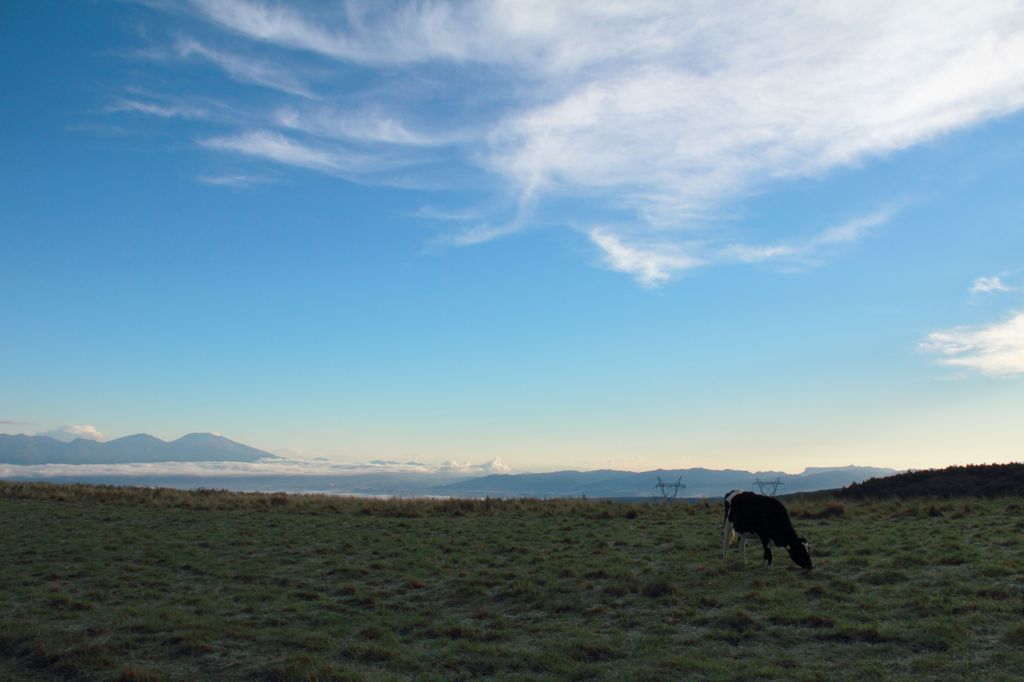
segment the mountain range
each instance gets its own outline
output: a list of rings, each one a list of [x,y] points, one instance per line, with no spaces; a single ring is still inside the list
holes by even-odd
[[[610,470],[510,474],[498,460],[478,466],[448,464],[438,467],[411,462],[374,461],[367,465],[351,465],[322,461],[288,460],[211,433],[194,433],[169,442],[143,433],[107,441],[79,438],[65,442],[44,434],[32,436],[0,434],[0,465],[31,466],[32,470],[9,469],[2,475],[25,480],[38,479],[184,488],[213,487],[236,490],[303,492],[314,491],[338,494],[467,497],[532,497],[657,498],[663,494],[658,482],[669,486],[664,491],[682,498],[717,497],[732,489],[756,490],[756,481],[780,481],[779,494],[839,488],[896,473],[894,469],[870,467],[810,467],[794,475],[776,471],[715,470],[695,468],[637,472]],[[76,465],[109,465],[102,468]],[[674,485],[678,480],[681,485],[676,493]]]
[[[627,498],[660,497],[663,489],[658,487],[659,481],[670,486],[666,489],[671,496],[675,482],[681,482],[678,498],[718,497],[732,489],[757,490],[756,481],[781,481],[777,491],[781,494],[839,488],[871,478],[892,475],[897,470],[886,468],[851,466],[842,467],[812,467],[799,474],[790,474],[774,471],[751,472],[738,470],[713,470],[698,468],[633,472],[610,470],[586,471],[566,471],[547,473],[510,475],[506,474],[491,475],[434,487],[434,493],[462,497],[570,497]]]
[[[137,434],[103,442],[79,437],[67,443],[47,435],[16,435],[0,434],[0,464],[27,465],[58,464],[100,464],[215,461],[236,462],[253,462],[266,459],[278,459],[275,455],[241,444],[211,433],[193,433],[168,442],[147,434]]]

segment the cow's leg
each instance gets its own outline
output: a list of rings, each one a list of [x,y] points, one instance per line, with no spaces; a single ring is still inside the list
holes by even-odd
[[[769,567],[772,565],[772,561],[773,557],[771,547],[771,540],[763,535],[760,538],[762,542],[764,550],[763,557],[767,563]]]
[[[728,551],[730,536],[732,529],[732,525],[727,518],[723,525],[723,561],[727,562]]]

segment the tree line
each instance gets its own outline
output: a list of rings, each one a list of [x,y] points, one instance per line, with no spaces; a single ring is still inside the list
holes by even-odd
[[[856,499],[872,499],[892,497],[919,497],[924,496],[947,497],[968,496],[991,497],[1014,495],[1024,495],[1024,463],[994,464],[953,466],[942,469],[912,471],[880,478],[872,478],[859,483],[852,484],[839,492],[839,496]]]

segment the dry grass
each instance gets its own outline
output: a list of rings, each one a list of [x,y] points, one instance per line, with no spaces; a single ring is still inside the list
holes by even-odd
[[[394,500],[0,483],[0,533],[6,553],[0,579],[0,679],[478,679],[660,679],[666,677],[797,679],[940,677],[1014,679],[1024,660],[1020,652],[1024,545],[1020,532],[1007,532],[1006,507],[1021,500],[920,500],[913,503],[804,500],[790,503],[797,529],[815,545],[815,571],[802,572],[782,554],[769,570],[753,559],[745,567],[734,549],[727,565],[721,560],[720,504],[630,505],[584,500]]]

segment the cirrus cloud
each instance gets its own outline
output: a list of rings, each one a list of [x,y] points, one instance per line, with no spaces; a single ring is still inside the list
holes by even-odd
[[[617,234],[602,228],[595,228],[589,231],[589,237],[603,252],[606,265],[611,269],[633,275],[640,284],[649,287],[656,287],[671,278],[676,273],[694,268],[704,264],[701,260],[685,252],[680,245],[665,243],[629,243]]]
[[[970,290],[971,294],[982,294],[1000,292],[1011,292],[1016,289],[1003,281],[1001,276],[993,276],[991,277],[979,277],[974,281]]]
[[[254,84],[311,99],[316,99],[316,95],[296,77],[286,70],[263,62],[224,51],[213,49],[193,39],[182,39],[177,42],[176,50],[178,55],[183,58],[197,57],[206,61],[221,69],[236,81]]]
[[[1004,321],[985,326],[973,327],[959,327],[949,330],[930,333],[921,346],[924,350],[939,354],[939,364],[954,367],[963,367],[991,376],[1024,376],[1024,312],[1017,312]]]
[[[595,209],[630,215],[628,230],[609,224],[582,231],[600,248],[606,265],[653,287],[696,265],[729,262],[755,263],[802,256],[863,238],[889,215],[867,215],[819,234],[815,243],[794,243],[793,228],[751,227],[756,244],[733,244],[707,226],[733,202],[782,182],[813,177],[899,151],[1024,108],[1024,9],[1018,2],[945,0],[895,3],[877,0],[854,3],[619,3],[516,1],[290,4],[252,0],[192,0],[190,14],[204,24],[204,39],[179,38],[178,55],[210,61],[235,80],[263,85],[278,92],[281,106],[233,102],[245,123],[198,138],[204,148],[336,175],[359,182],[381,182],[381,169],[403,169],[390,182],[417,186],[416,173],[435,180],[439,163],[460,173],[486,171],[515,217],[494,215],[442,242],[467,245],[494,239],[546,221],[545,202],[569,198]],[[302,68],[319,73],[333,63],[343,87],[314,89]],[[248,42],[268,47],[257,61],[238,56],[252,52],[225,47]],[[688,251],[694,230],[711,253],[696,257]],[[126,109],[166,116],[187,114],[125,104]],[[685,240],[665,233],[687,231]]]
[[[107,111],[113,113],[139,113],[166,119],[174,118],[195,119],[209,118],[209,112],[203,108],[186,104],[168,104],[129,99],[119,99],[108,106]]]

